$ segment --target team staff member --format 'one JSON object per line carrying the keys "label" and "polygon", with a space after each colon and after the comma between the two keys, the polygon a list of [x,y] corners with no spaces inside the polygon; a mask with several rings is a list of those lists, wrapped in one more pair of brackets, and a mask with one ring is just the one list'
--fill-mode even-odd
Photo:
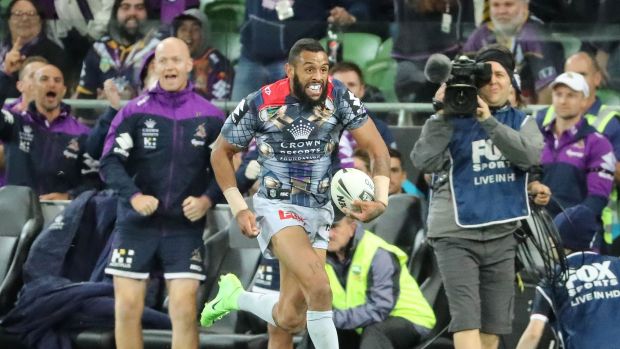
{"label": "team staff member", "polygon": [[192,64],[187,45],[177,38],[169,38],[158,44],[155,54],[155,68],[160,78],[157,86],[130,102],[115,117],[106,138],[101,165],[102,173],[107,184],[118,192],[120,197],[116,227],[119,236],[113,243],[113,254],[105,272],[113,275],[115,292],[115,335],[117,348],[142,348],[141,320],[147,281],[151,267],[157,259],[161,262],[167,282],[170,301],[169,310],[173,327],[172,348],[197,348],[198,342],[195,299],[199,281],[204,279],[201,249],[205,214],[211,206],[211,198],[218,189],[215,181],[208,180],[210,145],[219,134],[223,120],[222,112],[195,92],[188,79]]}
{"label": "team staff member", "polygon": [[421,292],[416,282],[407,269],[407,255],[397,247],[389,244],[370,231],[365,231],[359,222],[335,210],[336,214],[330,233],[326,267],[333,295],[334,322],[338,332],[340,348],[358,348],[365,349],[380,348],[407,349],[419,343],[424,336],[428,334],[435,324],[435,314]]}
{"label": "team staff member", "polygon": [[[0,119],[0,139],[4,144],[6,155],[6,184],[31,187],[43,200],[67,200],[76,196],[85,189],[96,185],[98,175],[97,169],[84,159],[84,145],[89,129],[78,122],[71,112],[70,107],[62,102],[66,89],[62,72],[54,65],[46,65],[35,71],[33,86],[33,100],[23,112],[3,110]],[[0,104],[4,104],[4,98],[0,96]]]}
{"label": "team staff member", "polygon": [[[430,203],[428,222],[428,235],[434,248],[446,290],[452,319],[449,330],[454,333],[455,348],[460,349],[498,348],[500,335],[511,333],[515,250],[516,244],[513,233],[519,226],[519,221],[529,215],[529,209],[526,188],[528,168],[539,163],[543,143],[541,134],[534,120],[508,104],[515,63],[511,52],[506,48],[494,45],[479,51],[475,61],[490,63],[492,70],[492,79],[478,90],[478,107],[475,115],[457,116],[446,116],[440,111],[425,123],[422,133],[411,154],[415,166],[424,172],[437,174]],[[443,87],[436,94],[437,99],[443,100]]]}
{"label": "team staff member", "polygon": [[[387,206],[389,179],[389,160],[387,148],[361,102],[340,83],[329,79],[327,55],[320,43],[313,39],[301,39],[292,46],[286,66],[287,78],[261,88],[244,99],[226,121],[212,154],[212,162],[217,179],[243,233],[252,237],[256,236],[264,254],[276,256],[280,263],[280,295],[251,293],[243,290],[238,279],[231,274],[222,277],[218,294],[215,299],[205,305],[201,319],[203,325],[208,326],[231,311],[239,309],[252,312],[271,324],[293,332],[307,325],[308,332],[314,343],[322,349],[338,348],[338,341],[332,318],[332,299],[327,275],[324,269],[329,227],[334,219],[328,191],[332,173],[331,158],[343,128],[352,133],[360,148],[367,149],[374,162],[375,201],[358,201],[361,212],[350,212],[358,219],[367,221],[381,214]],[[232,162],[234,154],[247,146],[255,136],[259,153],[258,161],[261,165],[260,188],[253,201],[256,214],[248,209],[236,185]]]}

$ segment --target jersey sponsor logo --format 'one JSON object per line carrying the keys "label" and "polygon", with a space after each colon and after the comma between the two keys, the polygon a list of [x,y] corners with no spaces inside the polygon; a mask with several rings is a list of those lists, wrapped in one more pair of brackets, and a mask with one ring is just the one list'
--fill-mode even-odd
{"label": "jersey sponsor logo", "polygon": [[203,146],[205,145],[205,140],[207,136],[206,128],[204,123],[203,123],[199,125],[198,125],[196,129],[192,141],[191,139],[191,143],[194,147]]}
{"label": "jersey sponsor logo", "polygon": [[4,121],[9,124],[12,125],[14,122],[14,117],[9,111],[4,109],[0,109],[4,117]]}
{"label": "jersey sponsor logo", "polygon": [[298,221],[302,223],[305,223],[305,221],[303,217],[302,217],[298,214],[294,212],[279,210],[278,211],[279,219],[281,220],[285,220],[292,219]]}
{"label": "jersey sponsor logo", "polygon": [[68,159],[76,159],[78,158],[80,149],[79,144],[77,138],[72,138],[69,142],[66,148],[63,152],[63,155]]}
{"label": "jersey sponsor logo", "polygon": [[285,127],[284,131],[286,132],[296,140],[305,140],[309,138],[312,133],[316,128],[315,124],[309,121],[304,118],[300,117],[293,121],[293,123]]}
{"label": "jersey sponsor logo", "polygon": [[22,126],[22,130],[19,133],[19,149],[24,152],[29,153],[30,151],[31,144],[34,138],[34,134],[31,126],[26,124]]}
{"label": "jersey sponsor logo", "polygon": [[566,151],[566,155],[569,157],[583,158],[584,157],[584,153],[583,152],[579,152],[569,149]]}
{"label": "jersey sponsor logo", "polygon": [[133,262],[133,258],[136,252],[132,249],[127,249],[119,248],[113,250],[111,260],[109,266],[112,267],[131,268]]}
{"label": "jersey sponsor logo", "polygon": [[231,119],[236,126],[239,122],[247,112],[249,108],[247,104],[245,99],[242,99],[239,103],[235,109],[230,115]]}
{"label": "jersey sponsor logo", "polygon": [[326,154],[327,148],[321,140],[305,140],[304,141],[290,142],[280,142],[275,150],[275,156],[278,161],[292,161],[315,160],[319,159]]}
{"label": "jersey sponsor logo", "polygon": [[159,131],[156,127],[157,123],[152,119],[148,119],[144,122],[145,128],[142,128],[142,132],[144,147],[146,149],[157,149],[157,142],[159,135]]}
{"label": "jersey sponsor logo", "polygon": [[601,264],[597,262],[582,266],[578,269],[569,269],[568,276],[565,286],[571,299],[571,306],[576,306],[594,300],[601,299],[616,298],[620,297],[620,290],[617,289],[618,284],[618,280],[616,276],[610,269],[611,261],[604,261]]}
{"label": "jersey sponsor logo", "polygon": [[128,133],[123,133],[116,137],[115,142],[118,146],[114,147],[113,152],[124,156],[127,157],[129,156],[128,150],[129,150],[134,147],[133,146],[133,139],[132,139],[130,134]]}
{"label": "jersey sponsor logo", "polygon": [[64,217],[61,213],[60,215],[56,216],[53,221],[50,225],[48,229],[51,230],[62,230],[64,227]]}

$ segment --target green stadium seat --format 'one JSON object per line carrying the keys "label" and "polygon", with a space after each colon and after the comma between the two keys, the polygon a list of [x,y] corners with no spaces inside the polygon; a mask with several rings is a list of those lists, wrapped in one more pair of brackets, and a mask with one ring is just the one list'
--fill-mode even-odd
{"label": "green stadium seat", "polygon": [[603,104],[620,106],[620,92],[610,89],[601,89],[597,90],[597,95],[601,100]]}
{"label": "green stadium seat", "polygon": [[375,60],[369,63],[364,70],[365,83],[379,88],[382,91],[387,102],[398,102],[394,86],[397,64],[395,60],[391,59],[378,59],[380,60]]}
{"label": "green stadium seat", "polygon": [[237,62],[240,56],[241,51],[240,34],[235,32],[212,32],[210,42],[213,47],[217,49],[221,52],[230,60],[233,65]]}
{"label": "green stadium seat", "polygon": [[213,31],[224,31],[237,32],[243,23],[245,14],[245,4],[236,0],[218,0],[213,2],[212,2],[205,5],[204,11],[209,20],[211,29]]}
{"label": "green stadium seat", "polygon": [[[375,34],[350,32],[350,33],[342,33],[343,51],[343,60],[355,63],[362,69],[366,68],[367,63],[375,59],[381,43],[381,38]],[[322,46],[327,47],[327,38],[320,39]]]}
{"label": "green stadium seat", "polygon": [[390,59],[393,46],[393,38],[389,38],[384,41],[383,41],[379,47],[377,52],[376,57],[377,60],[386,59]]}
{"label": "green stadium seat", "polygon": [[572,55],[576,53],[580,50],[582,44],[580,39],[576,36],[565,33],[556,32],[551,34],[552,40],[560,42],[563,46],[565,58],[567,58]]}

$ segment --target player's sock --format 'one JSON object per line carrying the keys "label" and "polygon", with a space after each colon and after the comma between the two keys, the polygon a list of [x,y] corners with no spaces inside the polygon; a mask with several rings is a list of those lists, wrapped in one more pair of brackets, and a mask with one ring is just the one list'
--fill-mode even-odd
{"label": "player's sock", "polygon": [[333,320],[333,311],[309,311],[307,313],[307,331],[316,349],[338,349],[339,347],[337,332]]}
{"label": "player's sock", "polygon": [[239,309],[250,312],[271,324],[276,326],[272,313],[273,309],[279,298],[279,294],[267,294],[244,291],[239,295],[238,302]]}

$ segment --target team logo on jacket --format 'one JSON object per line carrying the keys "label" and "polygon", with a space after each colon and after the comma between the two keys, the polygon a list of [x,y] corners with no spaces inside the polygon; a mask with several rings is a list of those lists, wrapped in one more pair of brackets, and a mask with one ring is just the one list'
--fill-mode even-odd
{"label": "team logo on jacket", "polygon": [[152,119],[147,119],[144,123],[144,128],[142,129],[143,141],[145,149],[157,149],[157,140],[159,136],[159,131],[156,127],[157,123]]}
{"label": "team logo on jacket", "polygon": [[191,139],[191,144],[196,147],[205,145],[205,140],[207,136],[206,128],[204,123],[198,125],[195,132],[192,141]]}
{"label": "team logo on jacket", "polygon": [[34,138],[34,134],[31,126],[26,124],[22,126],[22,131],[19,132],[19,149],[23,151],[24,152],[29,153],[30,151],[31,144]]}
{"label": "team logo on jacket", "polygon": [[68,159],[77,159],[79,154],[80,149],[79,144],[77,138],[72,138],[69,142],[66,148],[63,152],[63,155]]}

